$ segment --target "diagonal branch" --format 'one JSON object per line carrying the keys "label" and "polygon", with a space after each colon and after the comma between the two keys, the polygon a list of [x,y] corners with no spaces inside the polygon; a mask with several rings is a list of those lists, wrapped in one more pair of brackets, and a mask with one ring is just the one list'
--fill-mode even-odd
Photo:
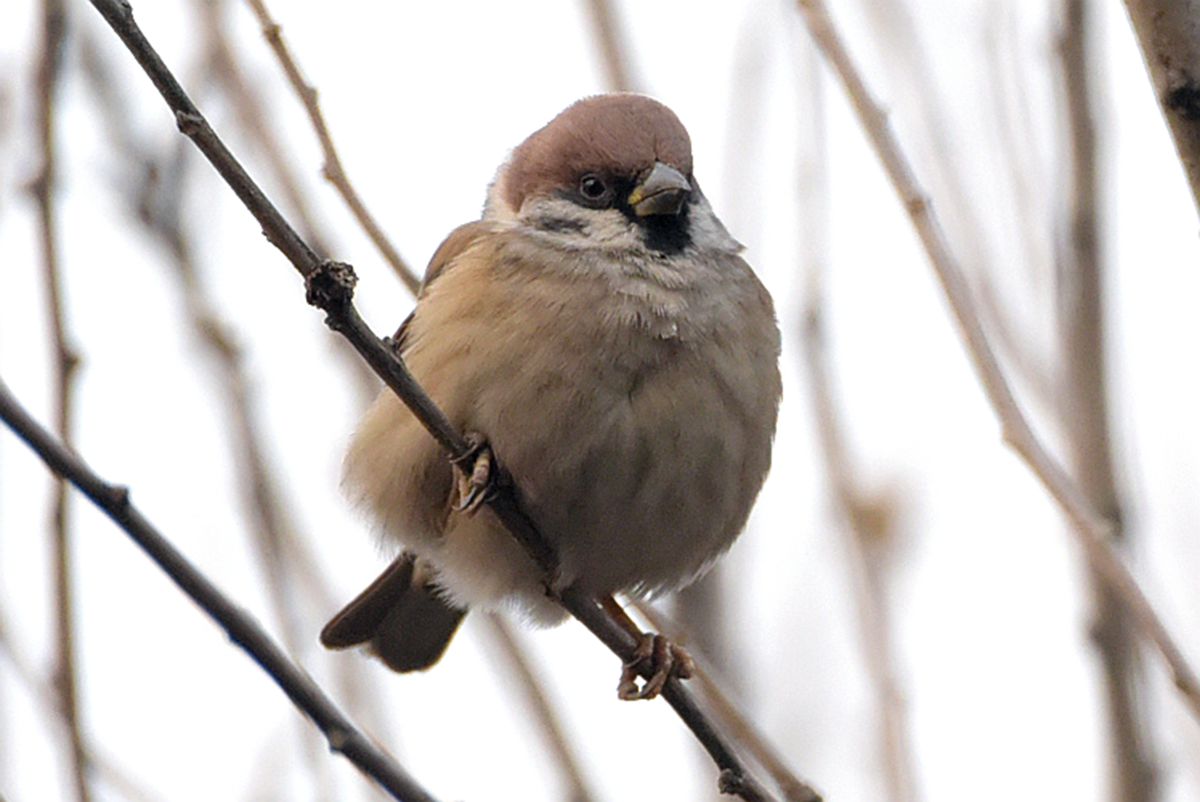
{"label": "diagonal branch", "polygon": [[[136,59],[174,113],[180,130],[198,147],[263,228],[264,234],[289,260],[306,281],[308,302],[326,311],[326,322],[332,329],[343,335],[402,401],[448,455],[456,458],[469,452],[469,444],[420,387],[386,342],[374,335],[361,318],[351,300],[355,278],[349,265],[320,260],[257,186],[199,112],[136,25],[129,5],[118,0],[91,0]],[[635,638],[601,608],[596,599],[576,585],[557,592],[549,578],[556,574],[556,557],[518,504],[516,490],[509,487],[488,502],[491,509],[545,573],[548,592],[625,662],[633,659],[637,644]],[[720,770],[720,787],[724,792],[737,794],[749,802],[771,798],[744,767],[732,744],[714,727],[680,681],[672,677],[662,694],[707,750]]]}
{"label": "diagonal branch", "polygon": [[1178,155],[1182,163],[1196,204],[1200,207],[1200,0],[1124,0],[1139,42],[1156,96],[1174,138]]}
{"label": "diagonal branch", "polygon": [[402,767],[361,733],[301,667],[297,666],[251,616],[232,602],[161,535],[130,501],[128,489],[107,483],[31,417],[0,380],[0,419],[36,452],[54,473],[67,479],[122,528],[179,587],[226,631],[231,640],[250,655],[324,734],[332,751],[341,753],[401,802],[437,802]]}
{"label": "diagonal branch", "polygon": [[1091,568],[1106,583],[1135,622],[1140,632],[1155,645],[1191,713],[1200,720],[1200,680],[1126,565],[1109,544],[1110,522],[1099,515],[1063,468],[1040,442],[1017,402],[988,342],[960,267],[945,238],[928,199],[888,125],[886,115],[873,98],[821,0],[797,0],[814,40],[840,80],[896,191],[907,210],[943,290],[971,363],[1001,424],[1004,440],[1016,451],[1065,514]]}
{"label": "diagonal branch", "polygon": [[[36,77],[37,128],[41,151],[41,167],[31,186],[38,212],[44,277],[54,351],[54,383],[55,429],[66,444],[73,440],[75,383],[79,358],[67,332],[58,244],[58,225],[55,200],[57,185],[56,143],[56,103],[59,89],[66,14],[62,0],[42,0],[41,51]],[[87,756],[80,718],[75,637],[75,615],[70,518],[66,482],[56,478],[53,489],[50,534],[54,570],[56,663],[53,672],[67,726],[71,773],[77,802],[88,802],[91,798]]]}
{"label": "diagonal branch", "polygon": [[346,174],[319,105],[317,90],[305,80],[283,36],[281,27],[271,16],[263,0],[247,0],[262,27],[263,36],[281,64],[289,82],[301,101],[318,138],[325,162],[322,169],[323,175],[337,190],[358,222],[405,286],[415,295],[421,284],[420,278],[404,260],[369,211]]}

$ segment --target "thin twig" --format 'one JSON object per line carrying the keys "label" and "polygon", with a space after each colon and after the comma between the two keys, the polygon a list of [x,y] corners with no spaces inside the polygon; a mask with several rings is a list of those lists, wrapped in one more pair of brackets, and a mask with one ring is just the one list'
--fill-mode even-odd
{"label": "thin twig", "polygon": [[[864,472],[856,465],[846,441],[846,427],[836,403],[828,351],[828,332],[826,324],[830,185],[823,80],[818,64],[807,64],[802,115],[809,133],[798,160],[803,181],[799,214],[803,227],[801,266],[806,279],[800,347],[811,393],[815,427],[826,476],[846,541],[865,666],[871,681],[877,713],[878,749],[889,799],[893,802],[914,802],[918,798],[915,783],[914,760],[904,697],[897,676],[887,596],[890,569],[895,565],[898,535],[894,528],[897,515],[895,499],[884,493],[866,491],[858,479]],[[815,49],[805,48],[809,62],[817,61]]]}
{"label": "thin twig", "polygon": [[722,689],[728,682],[703,649],[695,646],[683,628],[673,623],[659,610],[646,602],[632,602],[631,606],[654,630],[667,635],[674,642],[686,645],[695,665],[694,677],[700,686],[704,696],[714,708],[721,725],[734,734],[738,741],[746,746],[747,751],[770,775],[786,802],[819,802],[820,798],[808,784],[798,778],[768,738]]}
{"label": "thin twig", "polygon": [[1185,170],[1196,204],[1200,208],[1200,0],[1124,0],[1147,65],[1156,96],[1174,137],[1177,152]]}
{"label": "thin twig", "polygon": [[1192,714],[1200,720],[1200,680],[1133,576],[1108,541],[1110,523],[1100,515],[1038,439],[1019,406],[983,330],[960,267],[948,245],[928,199],[888,125],[887,118],[869,92],[821,0],[797,0],[812,35],[842,83],[862,125],[908,213],[940,283],[974,369],[1002,428],[1003,438],[1025,462],[1065,514],[1088,561],[1121,600],[1142,634],[1154,643]]}
{"label": "thin twig", "polygon": [[595,798],[584,776],[581,765],[557,715],[541,687],[542,681],[538,673],[530,664],[525,652],[506,620],[501,615],[488,615],[486,621],[487,630],[509,669],[515,684],[524,697],[533,719],[538,725],[544,741],[561,773],[569,791],[563,798],[569,802],[592,802]]}
{"label": "thin twig", "polygon": [[331,750],[342,754],[396,798],[405,802],[434,802],[434,798],[411,778],[402,767],[361,733],[301,667],[297,666],[250,615],[231,601],[199,571],[130,503],[128,489],[107,483],[32,418],[0,380],[0,419],[39,455],[52,472],[67,479],[133,539],[141,549],[251,657],[324,734]]}
{"label": "thin twig", "polygon": [[[53,375],[54,379],[55,430],[65,443],[73,442],[75,376],[80,358],[68,335],[63,299],[55,194],[57,189],[55,109],[60,81],[66,14],[62,0],[42,0],[41,49],[36,78],[37,128],[41,151],[41,168],[31,185],[38,209],[44,279],[54,351]],[[53,488],[50,528],[54,571],[56,660],[54,675],[68,727],[70,769],[77,801],[88,802],[91,796],[78,696],[77,659],[75,644],[75,612],[70,517],[66,482],[56,478]]]}
{"label": "thin twig", "polygon": [[[129,5],[118,0],[91,0],[145,71],[175,115],[179,129],[193,141],[262,227],[263,232],[305,278],[308,301],[326,312],[326,324],[345,337],[417,418],[451,459],[459,459],[470,453],[470,444],[423,391],[387,342],[372,334],[351,300],[356,279],[349,265],[320,260],[252,180],[197,109],[136,25]],[[596,599],[576,584],[556,592],[551,578],[556,574],[557,558],[518,503],[516,488],[501,482],[502,490],[488,501],[489,507],[543,571],[548,592],[624,661],[633,661],[637,639],[603,610]],[[719,787],[748,801],[771,798],[746,771],[732,744],[716,731],[679,679],[670,679],[662,694],[708,751],[720,771]]]}
{"label": "thin twig", "polygon": [[609,91],[620,92],[631,92],[638,91],[638,87],[632,76],[632,63],[627,42],[621,31],[620,22],[610,0],[585,0],[594,38],[600,49],[601,60],[605,73],[605,84]]}
{"label": "thin twig", "polygon": [[281,27],[271,16],[262,0],[246,0],[260,23],[263,35],[282,67],[289,82],[301,101],[319,141],[324,160],[322,173],[342,197],[353,215],[384,258],[407,288],[415,295],[420,288],[420,278],[404,260],[365,205],[345,171],[320,108],[316,88],[306,81],[283,36]]}
{"label": "thin twig", "polygon": [[[1128,539],[1116,477],[1109,421],[1105,307],[1106,297],[1106,263],[1100,238],[1100,160],[1092,76],[1096,65],[1104,63],[1092,53],[1097,39],[1091,23],[1096,4],[1088,0],[1064,0],[1061,51],[1067,114],[1069,189],[1059,287],[1066,397],[1062,415],[1074,476],[1084,494],[1113,524],[1110,535],[1116,547],[1127,547]],[[1144,695],[1146,690],[1135,633],[1124,607],[1104,582],[1094,575],[1091,579],[1093,603],[1091,631],[1103,673],[1109,730],[1111,799],[1127,802],[1153,802],[1158,796],[1156,761],[1152,754]]]}
{"label": "thin twig", "polygon": [[[22,658],[22,650],[15,644],[3,615],[0,615],[0,650],[5,656],[12,668],[13,673],[28,695],[37,701],[47,711],[47,718],[52,716],[60,722],[64,730],[69,730],[71,725],[58,693],[52,684],[44,679],[41,672]],[[155,802],[159,798],[148,789],[143,782],[133,777],[110,756],[103,752],[101,745],[91,741],[85,735],[82,742],[86,764],[95,774],[97,779],[115,790],[130,802]]]}

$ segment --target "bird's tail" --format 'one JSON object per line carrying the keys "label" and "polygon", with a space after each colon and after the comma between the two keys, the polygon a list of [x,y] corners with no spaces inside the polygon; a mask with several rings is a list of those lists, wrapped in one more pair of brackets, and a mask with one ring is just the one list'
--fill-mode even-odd
{"label": "bird's tail", "polygon": [[440,659],[467,611],[452,605],[443,597],[431,573],[412,554],[406,553],[400,556],[368,587],[333,617],[320,634],[321,643],[329,649],[340,649],[365,644],[392,669],[400,673],[428,669]]}

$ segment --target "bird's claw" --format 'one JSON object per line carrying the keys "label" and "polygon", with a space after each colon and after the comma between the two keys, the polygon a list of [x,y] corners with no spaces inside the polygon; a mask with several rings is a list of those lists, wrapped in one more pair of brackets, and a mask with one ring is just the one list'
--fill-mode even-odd
{"label": "bird's claw", "polygon": [[466,437],[470,446],[464,453],[450,460],[458,469],[457,491],[459,500],[455,506],[456,511],[472,515],[494,496],[496,491],[496,475],[494,458],[490,447],[481,435],[470,433]]}
{"label": "bird's claw", "polygon": [[[618,697],[623,700],[655,699],[671,678],[688,679],[694,674],[694,662],[686,650],[676,645],[660,634],[643,633],[631,660],[624,662],[618,688]],[[652,672],[639,689],[637,681],[643,669]]]}

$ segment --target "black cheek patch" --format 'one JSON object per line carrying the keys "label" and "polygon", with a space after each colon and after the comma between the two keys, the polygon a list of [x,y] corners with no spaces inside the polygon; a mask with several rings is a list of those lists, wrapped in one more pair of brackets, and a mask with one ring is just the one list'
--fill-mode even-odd
{"label": "black cheek patch", "polygon": [[583,221],[562,217],[544,217],[537,220],[537,228],[541,230],[557,233],[584,233],[588,227]]}

